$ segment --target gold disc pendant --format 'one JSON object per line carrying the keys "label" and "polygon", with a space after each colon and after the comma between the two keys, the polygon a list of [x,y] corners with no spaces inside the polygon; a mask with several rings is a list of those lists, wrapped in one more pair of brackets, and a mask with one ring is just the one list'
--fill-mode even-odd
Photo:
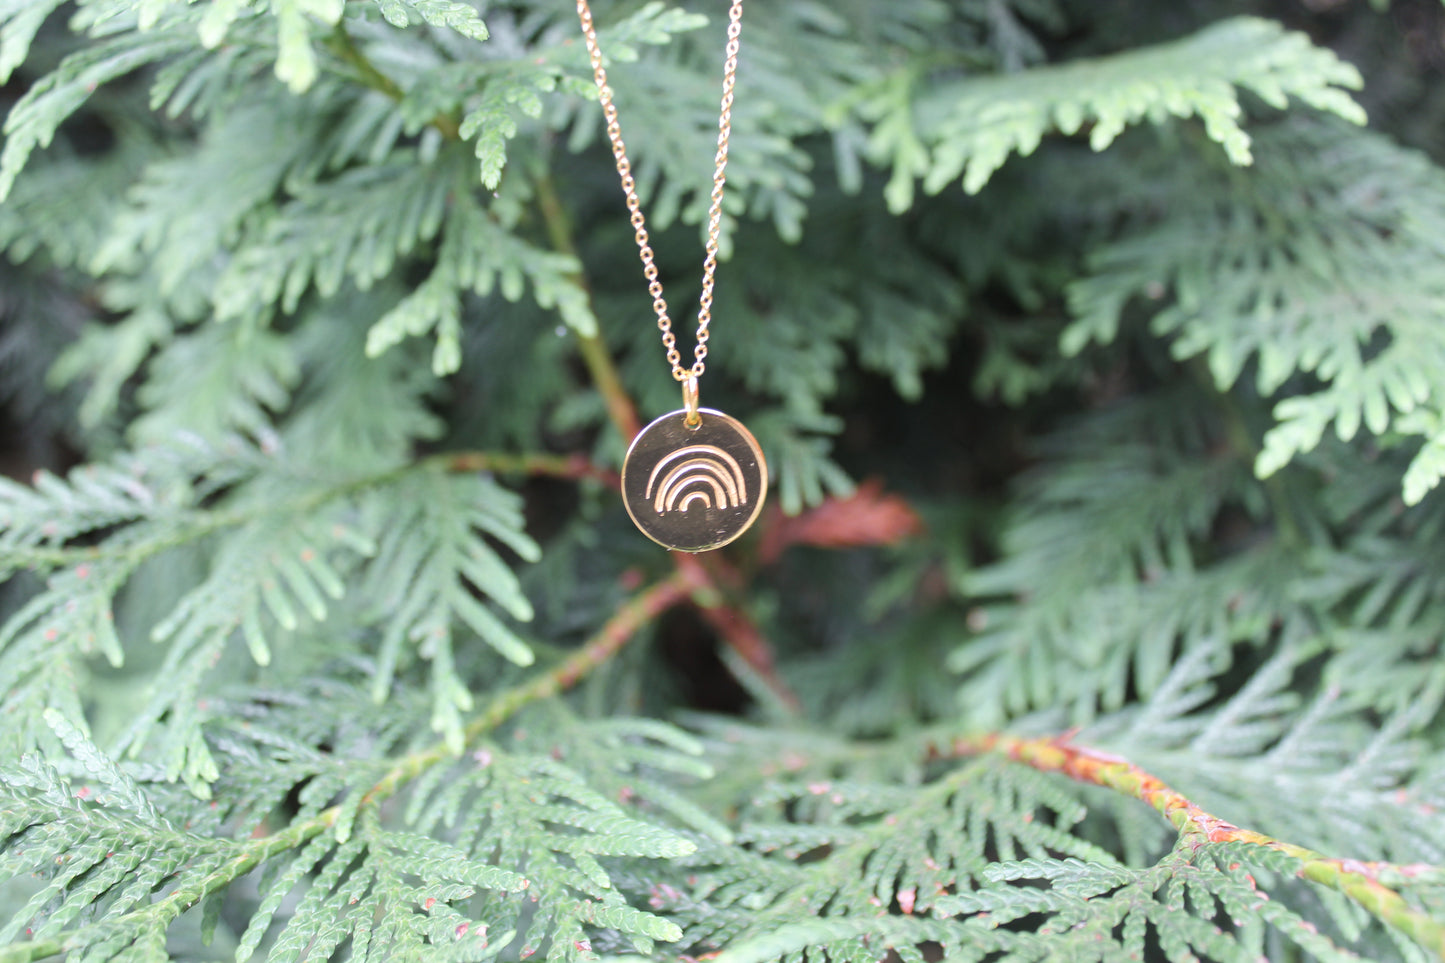
{"label": "gold disc pendant", "polygon": [[645,536],[670,549],[693,553],[716,549],[733,541],[749,528],[761,510],[768,486],[765,458],[753,435],[739,422],[715,409],[696,409],[697,425],[688,425],[689,411],[685,408],[659,417],[639,433],[628,450],[622,468],[622,493],[629,515]]}

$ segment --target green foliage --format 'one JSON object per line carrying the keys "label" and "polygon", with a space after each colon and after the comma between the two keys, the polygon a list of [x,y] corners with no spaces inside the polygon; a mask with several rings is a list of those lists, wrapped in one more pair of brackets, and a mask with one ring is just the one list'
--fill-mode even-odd
{"label": "green foliage", "polygon": [[493,483],[485,479],[448,477],[437,471],[402,480],[398,489],[383,496],[383,504],[398,500],[406,509],[375,512],[381,523],[375,561],[369,566],[362,590],[374,608],[373,618],[383,624],[378,671],[373,693],[378,702],[385,697],[406,641],[414,642],[433,664],[434,728],[445,732],[455,751],[463,748],[459,712],[472,709],[472,698],[454,670],[452,624],[462,624],[512,663],[526,666],[535,660],[531,649],[476,596],[491,597],[516,619],[531,620],[532,608],[510,567],[480,534],[493,535],[522,557],[535,561],[540,549],[523,533],[517,505]]}
{"label": "green foliage", "polygon": [[1338,148],[1339,128],[1305,120],[1272,129],[1261,143],[1261,161],[1248,179],[1205,166],[1180,169],[1181,203],[1159,222],[1145,209],[1136,227],[1094,254],[1094,274],[1071,288],[1071,301],[1078,318],[1065,337],[1065,347],[1077,351],[1088,338],[1115,338],[1124,304],[1135,295],[1173,299],[1150,319],[1154,332],[1176,336],[1171,348],[1179,358],[1203,354],[1220,389],[1232,388],[1253,358],[1258,393],[1270,397],[1304,373],[1321,383],[1313,392],[1292,391],[1274,406],[1279,424],[1268,433],[1255,465],[1261,476],[1275,473],[1296,455],[1314,450],[1331,423],[1340,440],[1349,441],[1361,430],[1427,438],[1427,446],[1406,471],[1405,497],[1415,505],[1439,479],[1438,399],[1433,388],[1444,369],[1435,335],[1433,273],[1445,220],[1430,202],[1438,193],[1438,171],[1425,159],[1375,136],[1357,136]]}
{"label": "green foliage", "polygon": [[[848,959],[870,959],[889,948],[916,960],[920,944],[939,942],[951,958],[982,959],[1004,952],[1046,959],[1082,952],[1085,959],[1122,959],[1155,947],[1169,959],[1280,959],[1302,950],[1317,959],[1354,960],[1362,932],[1359,912],[1331,898],[1318,925],[1293,902],[1276,902],[1267,895],[1300,872],[1301,858],[1255,845],[1207,840],[1201,827],[1183,832],[1172,847],[1151,836],[1147,848],[1124,864],[1089,840],[1117,838],[1146,808],[1135,802],[1092,797],[1086,809],[1067,783],[998,758],[980,760],[935,779],[898,758],[919,758],[896,743],[860,747],[798,736],[719,725],[714,733],[735,769],[782,761],[793,773],[786,781],[742,804],[742,832],[757,851],[746,858],[715,851],[695,891],[665,893],[666,903],[727,960],[769,960],[813,950]],[[1226,756],[1271,743],[1282,731],[1264,712],[1281,710],[1280,693],[1261,685],[1219,709],[1200,711],[1201,693],[1191,685],[1209,672],[1194,658],[1177,669],[1170,694],[1151,700],[1123,737],[1120,718],[1089,733],[1100,744],[1139,750],[1150,741],[1177,743],[1186,730],[1211,748],[1171,757],[1176,775],[1192,760],[1215,757],[1223,776]],[[1311,711],[1237,786],[1275,785],[1306,766],[1333,775],[1332,794],[1393,790],[1362,767],[1328,768],[1333,759],[1313,758]],[[1282,818],[1300,811],[1299,800],[1252,796]],[[1439,901],[1439,879],[1422,879],[1410,886],[1421,900]],[[1393,952],[1377,932],[1366,959]],[[1353,835],[1337,810],[1320,823]],[[1370,813],[1367,806],[1341,799],[1339,808]]]}
{"label": "green foliage", "polygon": [[[121,32],[71,54],[58,68],[33,85],[7,115],[3,130],[5,142],[0,154],[0,201],[8,196],[16,178],[34,151],[49,146],[61,124],[84,103],[91,91],[141,67],[184,52],[189,45],[188,39],[177,31],[154,30],[146,32]],[[9,43],[16,27],[16,20],[6,24],[5,43]]]}
{"label": "green foliage", "polygon": [[1342,88],[1356,89],[1363,83],[1357,70],[1297,34],[1286,33],[1273,21],[1241,17],[1216,23],[1186,39],[1109,57],[1035,69],[1022,76],[1000,75],[928,84],[935,68],[925,57],[880,82],[875,90],[860,92],[859,110],[867,120],[880,121],[869,145],[870,155],[890,162],[895,172],[888,189],[889,205],[899,212],[912,206],[915,179],[933,194],[962,176],[962,187],[977,194],[1012,153],[1031,155],[1048,132],[1072,135],[1087,131],[1090,148],[1103,151],[1129,126],[1146,119],[1157,124],[1170,117],[1199,117],[1209,138],[1219,143],[1233,164],[1251,163],[1250,137],[1240,126],[1239,88],[1249,91],[1274,108],[1286,109],[1290,97],[1361,124],[1365,114]]}
{"label": "green foliage", "polygon": [[[1188,851],[1176,850],[1155,866],[1142,871],[1075,860],[1034,859],[996,863],[986,872],[985,887],[969,895],[944,898],[934,915],[947,919],[968,916],[967,922],[952,923],[911,916],[810,921],[786,926],[733,948],[718,957],[730,963],[771,960],[816,947],[836,959],[869,960],[884,948],[903,948],[904,959],[925,959],[911,947],[932,941],[951,959],[981,960],[1002,953],[1047,960],[1075,951],[1079,941],[1088,940],[1090,959],[1130,959],[1155,945],[1168,959],[1247,959],[1267,949],[1273,953],[1303,950],[1320,960],[1356,960],[1356,955],[1339,949],[1304,920],[1264,902],[1254,879],[1265,862],[1238,862],[1260,854],[1205,847]],[[1042,917],[1037,933],[1016,933],[1010,923]],[[1270,867],[1287,874],[1288,864]],[[1239,928],[1231,935],[1223,927]]]}
{"label": "green foliage", "polygon": [[[1423,669],[1412,685],[1399,691],[1399,705],[1377,726],[1360,713],[1362,686],[1350,672],[1350,659],[1338,656],[1324,669],[1328,684],[1314,688],[1300,681],[1313,667],[1305,653],[1291,646],[1260,665],[1248,683],[1210,712],[1198,711],[1221,695],[1215,677],[1221,652],[1207,649],[1181,661],[1151,700],[1134,715],[1101,723],[1097,737],[1168,778],[1206,807],[1227,808],[1250,825],[1323,850],[1337,850],[1369,840],[1371,850],[1392,859],[1416,858],[1435,863],[1445,849],[1445,834],[1431,812],[1440,793],[1437,781],[1441,755],[1428,741],[1431,718],[1438,711],[1442,678],[1438,670]],[[1269,795],[1240,794],[1239,785],[1270,785]]]}
{"label": "green foliage", "polygon": [[583,336],[595,336],[596,322],[575,279],[576,262],[570,256],[544,251],[513,236],[504,225],[497,225],[480,206],[456,199],[448,216],[432,273],[409,295],[377,321],[367,334],[366,352],[377,356],[405,337],[438,332],[432,367],[437,376],[452,374],[460,365],[460,296],[469,291],[485,297],[497,287],[505,300],[514,302],[522,297],[526,280],[534,285],[533,297],[540,307],[557,310],[560,317]]}
{"label": "green foliage", "polygon": [[[1102,4],[1059,0],[805,0],[750,8],[745,19],[704,402],[744,418],[765,448],[774,485],[755,534],[701,561],[669,557],[634,533],[612,487],[626,447],[616,428],[676,408],[572,6],[538,0],[206,0],[11,0],[0,4],[0,80],[7,81],[0,177],[0,775],[0,963],[195,960],[858,960],[1427,960],[1445,953],[1444,556],[1441,146],[1428,122],[1442,104],[1387,17],[1274,3]],[[718,131],[720,8],[712,3],[597,4],[594,14],[684,358]]]}

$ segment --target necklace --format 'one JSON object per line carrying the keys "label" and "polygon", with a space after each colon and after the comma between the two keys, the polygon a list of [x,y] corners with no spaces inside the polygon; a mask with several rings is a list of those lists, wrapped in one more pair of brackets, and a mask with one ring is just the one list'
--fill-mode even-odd
{"label": "necklace", "polygon": [[740,422],[716,410],[699,407],[698,382],[705,369],[718,250],[743,0],[731,0],[719,129],[693,363],[683,368],[635,184],[606,75],[588,0],[577,0],[577,8],[606,122],[606,126],[667,359],[674,379],[682,385],[683,407],[655,419],[634,438],[622,463],[622,493],[629,515],[643,533],[666,548],[699,553],[726,545],[747,531],[758,515],[767,492],[767,466],[755,438]]}

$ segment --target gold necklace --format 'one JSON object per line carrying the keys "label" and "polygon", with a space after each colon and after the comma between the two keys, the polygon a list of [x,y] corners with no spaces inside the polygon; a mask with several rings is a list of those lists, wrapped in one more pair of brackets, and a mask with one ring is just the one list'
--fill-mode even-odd
{"label": "gold necklace", "polygon": [[699,407],[698,382],[705,369],[722,212],[743,0],[733,0],[730,8],[719,130],[693,363],[683,368],[622,136],[588,1],[577,0],[577,8],[606,122],[606,126],[667,359],[675,379],[682,384],[683,408],[651,421],[632,441],[622,465],[622,494],[629,514],[643,533],[666,548],[689,552],[707,551],[730,543],[751,526],[761,509],[767,489],[767,465],[755,438],[740,422],[716,410]]}

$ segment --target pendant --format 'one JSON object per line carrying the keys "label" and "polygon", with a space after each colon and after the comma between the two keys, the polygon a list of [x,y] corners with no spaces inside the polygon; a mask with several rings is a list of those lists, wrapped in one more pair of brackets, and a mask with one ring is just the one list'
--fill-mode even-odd
{"label": "pendant", "polygon": [[714,550],[735,540],[752,525],[761,510],[767,489],[767,467],[761,450],[752,434],[739,422],[719,411],[691,406],[656,418],[637,435],[627,453],[622,466],[622,495],[629,514],[642,533],[667,548],[690,553]]}

